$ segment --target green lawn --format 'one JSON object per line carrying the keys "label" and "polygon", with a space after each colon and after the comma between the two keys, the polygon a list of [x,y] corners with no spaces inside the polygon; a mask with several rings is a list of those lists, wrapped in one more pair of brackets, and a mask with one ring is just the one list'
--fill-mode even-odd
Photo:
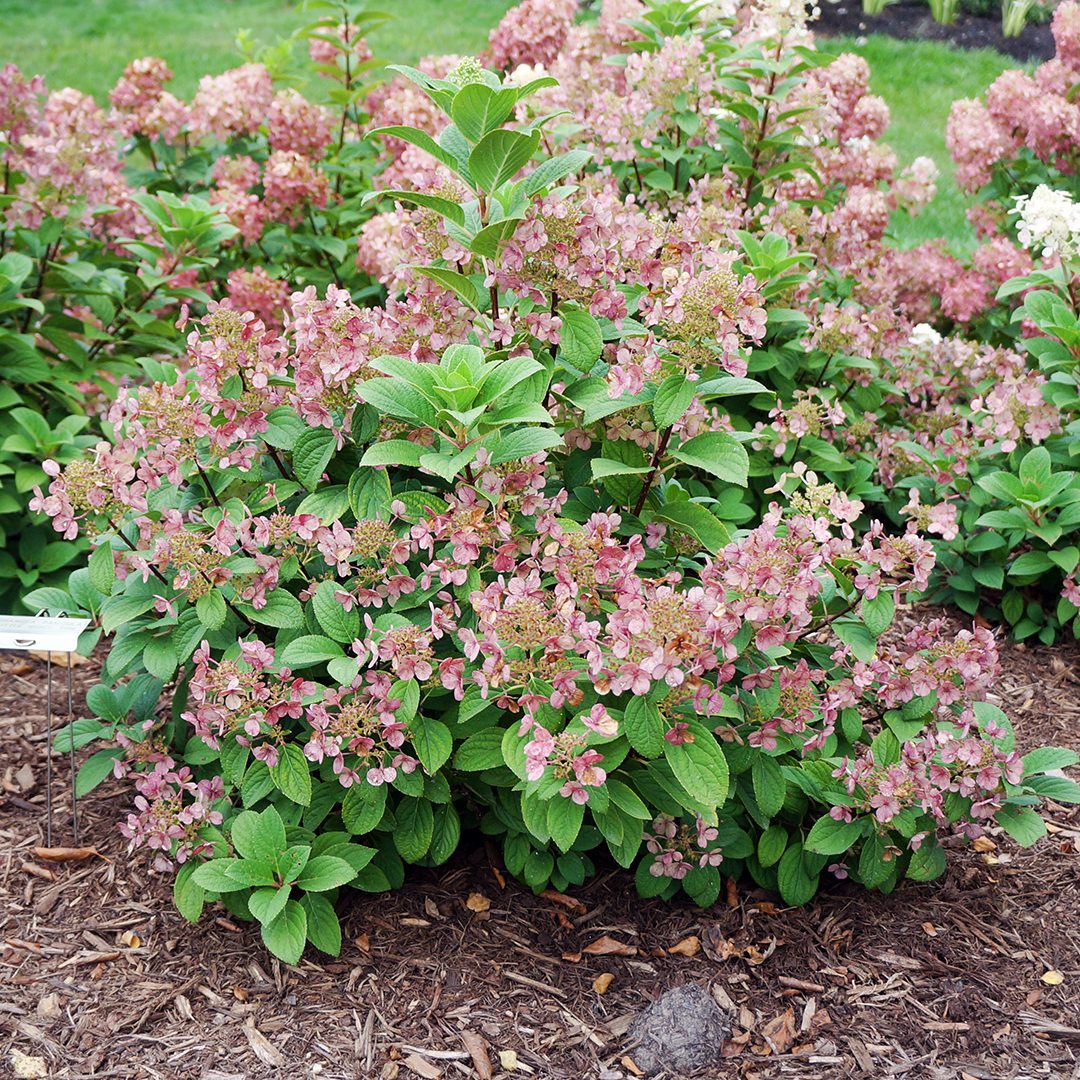
{"label": "green lawn", "polygon": [[[190,96],[202,74],[220,72],[237,63],[236,33],[248,29],[259,43],[272,44],[317,15],[301,12],[292,0],[35,0],[0,0],[0,66],[13,61],[26,71],[43,73],[52,87],[70,85],[103,98],[131,58],[150,54],[164,57],[177,75],[172,89],[181,96]],[[392,12],[395,18],[370,36],[378,56],[407,63],[429,53],[476,52],[486,44],[488,32],[514,0],[397,0],[372,4],[372,8]]]}
{"label": "green lawn", "polygon": [[982,96],[989,84],[1006,69],[1018,67],[1018,61],[991,50],[961,50],[936,42],[900,42],[882,35],[871,35],[858,45],[854,39],[821,39],[818,45],[832,52],[853,51],[866,58],[871,68],[871,90],[886,99],[892,114],[892,122],[884,137],[905,165],[921,154],[935,159],[942,173],[937,198],[914,220],[897,220],[897,238],[904,247],[935,237],[945,237],[957,251],[972,247],[976,241],[964,214],[971,201],[958,190],[952,180],[953,168],[945,143],[945,128],[951,104],[956,99]]}
{"label": "green lawn", "polygon": [[[270,44],[288,34],[306,18],[290,0],[38,0],[0,0],[0,65],[14,61],[26,71],[44,73],[52,87],[71,85],[103,98],[130,58],[150,54],[164,56],[177,74],[173,90],[183,96],[191,95],[202,73],[221,71],[237,63],[236,33],[247,29],[258,42]],[[897,234],[906,246],[939,235],[961,250],[975,242],[963,214],[968,203],[951,182],[951,165],[944,141],[945,125],[952,100],[980,95],[996,76],[1016,62],[989,50],[959,51],[938,43],[901,42],[873,34],[858,45],[853,39],[822,39],[821,46],[832,51],[852,50],[866,57],[872,68],[872,89],[887,100],[894,118],[886,136],[905,164],[922,153],[935,158],[944,174],[937,198],[915,222],[899,221]],[[431,52],[477,52],[485,43],[488,32],[513,0],[395,0],[384,5],[396,18],[372,34],[373,48],[385,59],[408,62]]]}

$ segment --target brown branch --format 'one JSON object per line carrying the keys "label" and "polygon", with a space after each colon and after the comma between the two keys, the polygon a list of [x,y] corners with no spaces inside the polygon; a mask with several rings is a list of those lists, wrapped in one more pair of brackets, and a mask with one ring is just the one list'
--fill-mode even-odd
{"label": "brown branch", "polygon": [[649,492],[659,469],[659,465],[667,448],[673,429],[669,426],[659,437],[650,465],[650,470],[644,482],[633,511],[635,517],[639,516],[645,504]]}

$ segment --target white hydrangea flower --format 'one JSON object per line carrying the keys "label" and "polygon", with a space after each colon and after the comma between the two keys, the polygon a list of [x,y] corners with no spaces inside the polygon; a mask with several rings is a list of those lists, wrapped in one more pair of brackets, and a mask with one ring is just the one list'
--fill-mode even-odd
{"label": "white hydrangea flower", "polygon": [[549,74],[543,64],[530,65],[522,63],[518,65],[504,80],[504,85],[515,87],[522,87],[535,80],[545,77]]}
{"label": "white hydrangea flower", "polygon": [[1054,190],[1045,185],[1039,185],[1031,196],[1020,196],[1015,199],[1016,210],[1019,214],[1018,237],[1021,244],[1029,249],[1041,251],[1042,256],[1060,255],[1063,259],[1075,256],[1080,249],[1080,206],[1073,202],[1067,193]]}
{"label": "white hydrangea flower", "polygon": [[942,337],[932,326],[926,323],[920,323],[913,327],[909,335],[909,342],[914,349],[930,349],[941,343]]}

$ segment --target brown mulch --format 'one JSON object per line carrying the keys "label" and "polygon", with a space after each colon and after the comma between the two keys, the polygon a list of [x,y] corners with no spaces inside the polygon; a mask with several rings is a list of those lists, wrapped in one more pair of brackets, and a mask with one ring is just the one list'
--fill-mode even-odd
{"label": "brown mulch", "polygon": [[820,3],[821,16],[812,26],[821,36],[881,34],[902,40],[926,40],[946,43],[961,49],[990,48],[1024,62],[1044,61],[1054,56],[1055,47],[1049,23],[1029,21],[1018,37],[1006,37],[1003,32],[1000,10],[996,8],[985,16],[961,10],[952,24],[944,26],[934,20],[926,0],[893,0],[880,15],[865,15],[860,0],[826,0]]}
{"label": "brown mulch", "polygon": [[[298,967],[285,967],[266,954],[255,931],[213,911],[192,928],[172,910],[168,882],[149,872],[145,857],[128,858],[115,826],[131,798],[127,785],[109,782],[80,804],[84,843],[101,853],[79,861],[47,863],[30,850],[44,841],[44,668],[5,653],[0,667],[0,1076],[18,1054],[44,1060],[47,1077],[196,1078],[215,1080],[453,1077],[611,1080],[634,1075],[624,1036],[629,1019],[665,989],[691,980],[705,985],[738,1019],[727,1069],[707,1075],[756,1078],[904,1077],[908,1078],[1080,1078],[1080,811],[1051,807],[1048,839],[1023,852],[1006,838],[953,852],[947,877],[929,885],[905,884],[888,898],[839,885],[801,910],[781,910],[773,898],[740,884],[710,911],[638,900],[625,874],[609,873],[567,899],[537,897],[508,880],[482,849],[437,871],[414,870],[401,893],[348,899],[343,915],[346,943],[337,962],[309,950]],[[1023,748],[1050,743],[1080,748],[1080,645],[1004,647],[1000,702],[1013,719]],[[70,841],[67,763],[58,759],[56,843]],[[95,680],[90,664],[74,671],[79,694]]]}

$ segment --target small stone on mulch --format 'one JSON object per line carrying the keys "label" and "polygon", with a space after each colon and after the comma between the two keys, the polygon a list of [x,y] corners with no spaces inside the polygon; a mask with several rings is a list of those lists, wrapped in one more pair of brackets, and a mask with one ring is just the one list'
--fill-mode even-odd
{"label": "small stone on mulch", "polygon": [[635,1019],[628,1031],[632,1061],[648,1076],[664,1070],[676,1073],[692,1073],[721,1061],[723,1041],[732,1033],[733,1018],[719,1008],[711,996],[696,983],[676,987],[663,994]]}

